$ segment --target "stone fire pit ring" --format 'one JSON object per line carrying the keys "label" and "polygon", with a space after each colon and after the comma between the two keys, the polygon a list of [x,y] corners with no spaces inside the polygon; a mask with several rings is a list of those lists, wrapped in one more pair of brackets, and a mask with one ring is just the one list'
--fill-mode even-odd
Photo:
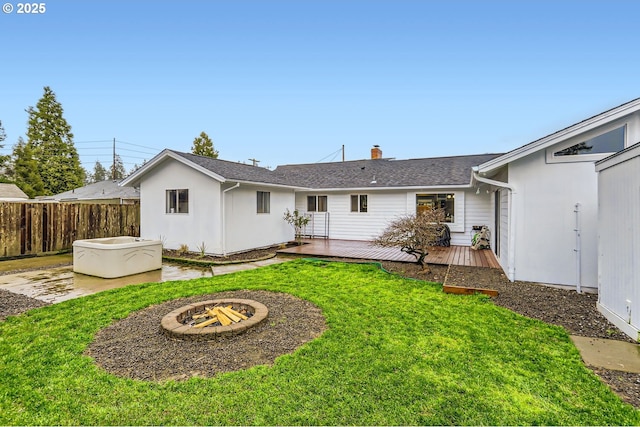
{"label": "stone fire pit ring", "polygon": [[[245,299],[223,299],[209,300],[191,304],[184,306],[172,311],[164,316],[161,321],[161,327],[164,333],[171,337],[186,340],[214,340],[218,338],[227,337],[240,334],[252,327],[259,324],[268,317],[268,310],[265,305],[253,300]],[[235,311],[246,310],[253,315],[246,320],[226,326],[209,326],[201,328],[196,328],[190,325],[183,323],[186,318],[205,311],[205,307],[224,306],[231,305]]]}

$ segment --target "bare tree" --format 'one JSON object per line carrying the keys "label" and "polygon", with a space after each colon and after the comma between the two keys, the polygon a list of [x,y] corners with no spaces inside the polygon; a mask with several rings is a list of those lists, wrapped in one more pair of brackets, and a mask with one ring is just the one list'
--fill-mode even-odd
{"label": "bare tree", "polygon": [[424,269],[429,270],[424,261],[428,253],[429,247],[439,244],[443,236],[445,212],[444,209],[438,208],[414,214],[405,215],[390,223],[380,236],[373,240],[373,244],[383,247],[398,247],[404,252],[412,255],[416,257],[416,262]]}

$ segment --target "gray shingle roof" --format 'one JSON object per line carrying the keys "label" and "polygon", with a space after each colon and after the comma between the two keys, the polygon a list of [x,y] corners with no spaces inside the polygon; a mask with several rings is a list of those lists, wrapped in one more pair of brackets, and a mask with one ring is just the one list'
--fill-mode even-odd
{"label": "gray shingle roof", "polygon": [[172,150],[168,150],[214,173],[223,177],[227,180],[238,181],[296,186],[297,184],[287,181],[273,171],[268,169],[251,165],[207,157]]}
{"label": "gray shingle roof", "polygon": [[398,160],[388,159],[362,160],[342,162],[288,165],[279,166],[273,171],[286,181],[292,182],[299,186],[319,189],[396,187],[421,186],[428,187],[454,185],[469,185],[471,178],[471,168],[501,155],[502,154],[482,154],[475,155]]}
{"label": "gray shingle roof", "polygon": [[139,191],[132,187],[122,187],[118,185],[118,181],[108,180],[98,182],[61,193],[43,198],[45,200],[101,200],[122,198],[123,199],[140,199]]}
{"label": "gray shingle roof", "polygon": [[30,198],[15,184],[9,183],[0,183],[0,199],[26,199]]}
{"label": "gray shingle roof", "polygon": [[471,168],[497,157],[502,154],[487,154],[399,160],[387,159],[369,159],[341,162],[306,164],[299,164],[279,166],[273,171],[260,167],[185,153],[168,149],[183,158],[231,181],[240,181],[321,189],[407,187],[427,187],[459,185],[469,185],[471,178]]}

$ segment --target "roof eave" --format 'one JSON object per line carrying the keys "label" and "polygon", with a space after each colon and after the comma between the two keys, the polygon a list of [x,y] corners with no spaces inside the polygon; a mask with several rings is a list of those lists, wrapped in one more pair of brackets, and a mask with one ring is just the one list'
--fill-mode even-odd
{"label": "roof eave", "polygon": [[525,156],[558,143],[572,137],[600,126],[605,123],[614,121],[640,110],[640,97],[627,103],[609,110],[537,140],[520,147],[478,166],[479,173],[484,174],[489,173]]}
{"label": "roof eave", "polygon": [[181,156],[172,150],[165,149],[140,168],[118,183],[119,186],[134,186],[138,184],[143,176],[167,158],[171,158],[192,168],[222,183],[226,181],[224,177],[213,172]]}
{"label": "roof eave", "polygon": [[256,186],[269,187],[289,189],[296,191],[305,189],[305,187],[297,186],[286,184],[273,183],[254,181],[233,179],[229,178],[226,182],[233,183],[239,183],[243,185],[249,185]]}
{"label": "roof eave", "polygon": [[411,190],[421,190],[444,189],[466,189],[471,188],[471,184],[449,184],[447,185],[434,185],[392,186],[346,187],[320,188],[302,188],[296,191],[313,192],[326,192],[369,191],[388,191]]}

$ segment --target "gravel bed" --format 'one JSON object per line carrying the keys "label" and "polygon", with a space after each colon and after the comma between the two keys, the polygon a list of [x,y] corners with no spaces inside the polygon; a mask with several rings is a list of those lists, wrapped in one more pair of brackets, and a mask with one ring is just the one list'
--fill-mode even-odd
{"label": "gravel bed", "polygon": [[5,319],[9,316],[18,315],[26,311],[48,305],[50,305],[49,303],[15,293],[0,288],[0,321]]}
{"label": "gravel bed", "polygon": [[[325,324],[320,310],[308,302],[289,295],[260,291],[235,291],[176,300],[142,310],[100,331],[86,351],[103,368],[117,375],[146,380],[185,379],[194,376],[210,376],[259,364],[271,364],[277,356],[291,352],[304,343],[322,334]],[[496,289],[500,295],[492,299],[494,303],[526,316],[563,327],[571,334],[596,338],[605,338],[633,342],[600,314],[596,308],[597,295],[548,287],[526,282],[510,283],[499,269],[431,265],[429,273],[414,264],[382,262],[383,269],[403,276],[442,283],[446,279],[447,284]],[[187,303],[230,296],[257,300],[268,306],[270,311],[268,320],[241,335],[215,342],[215,350],[202,351],[201,345],[168,338],[160,330],[159,321],[166,313]],[[629,373],[590,367],[605,383],[625,401],[640,409],[640,374]],[[49,304],[0,289],[0,319]],[[234,348],[234,357],[224,357],[225,348]],[[185,346],[198,345],[188,351]]]}
{"label": "gravel bed", "polygon": [[[107,371],[120,376],[142,380],[187,379],[194,376],[211,377],[219,373],[244,369],[257,365],[272,364],[276,357],[292,352],[301,345],[321,335],[326,328],[325,321],[320,309],[309,302],[288,294],[263,291],[230,291],[179,299],[141,310],[100,331],[84,353],[95,359],[97,364]],[[270,309],[267,319],[242,334],[213,341],[191,341],[168,337],[162,330],[160,324],[162,317],[171,311],[191,303],[224,298],[251,299],[262,303]]]}

